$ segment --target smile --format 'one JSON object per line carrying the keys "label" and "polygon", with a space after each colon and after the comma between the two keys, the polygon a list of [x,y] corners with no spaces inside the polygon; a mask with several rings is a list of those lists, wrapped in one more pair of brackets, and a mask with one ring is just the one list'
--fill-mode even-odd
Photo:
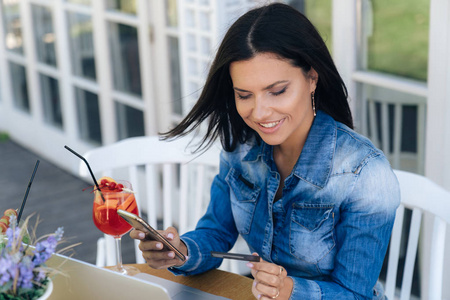
{"label": "smile", "polygon": [[279,124],[281,122],[279,121],[275,121],[277,122],[263,123],[259,123],[259,125],[265,128],[272,128]]}

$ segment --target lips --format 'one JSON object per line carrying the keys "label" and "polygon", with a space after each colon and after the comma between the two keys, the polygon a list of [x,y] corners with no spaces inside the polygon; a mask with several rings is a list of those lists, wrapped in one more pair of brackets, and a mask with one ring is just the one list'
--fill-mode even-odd
{"label": "lips", "polygon": [[259,123],[259,125],[265,128],[272,128],[279,124],[281,122],[279,121],[275,121],[277,122],[263,123]]}
{"label": "lips", "polygon": [[265,122],[263,123],[259,122],[257,123],[259,128],[259,130],[261,133],[270,134],[277,132],[280,127],[283,123],[285,119],[281,119],[281,120],[269,122]]}

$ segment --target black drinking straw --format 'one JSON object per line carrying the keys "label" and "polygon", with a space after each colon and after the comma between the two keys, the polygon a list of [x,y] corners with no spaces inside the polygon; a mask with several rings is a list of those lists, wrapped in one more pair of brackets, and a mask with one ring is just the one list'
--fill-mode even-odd
{"label": "black drinking straw", "polygon": [[64,147],[78,157],[83,160],[88,168],[89,171],[96,186],[100,194],[103,201],[106,202],[106,201],[103,195],[96,179],[91,169],[89,164],[85,158],[73,150],[69,147],[65,145]]}
{"label": "black drinking straw", "polygon": [[33,182],[35,174],[39,165],[40,161],[38,159],[35,165],[35,166],[35,167],[30,180],[28,184],[28,186],[23,200],[22,203],[21,207],[19,211],[17,219],[17,223],[19,223],[24,207],[30,190],[32,182]]}

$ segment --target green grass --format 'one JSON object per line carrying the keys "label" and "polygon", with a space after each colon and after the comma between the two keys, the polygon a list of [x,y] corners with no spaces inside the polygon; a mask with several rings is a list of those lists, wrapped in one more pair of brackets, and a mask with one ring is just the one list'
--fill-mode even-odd
{"label": "green grass", "polygon": [[[373,10],[373,33],[368,40],[368,69],[425,81],[427,80],[428,55],[429,13],[430,0],[375,0],[371,1]],[[306,14],[319,31],[326,42],[328,47],[332,53],[331,19],[331,0],[306,0]]]}
{"label": "green grass", "polygon": [[0,142],[4,142],[9,140],[9,136],[8,133],[4,132],[0,132]]}
{"label": "green grass", "polygon": [[305,7],[305,13],[308,18],[314,25],[324,40],[330,52],[332,52],[332,32],[331,28],[332,18],[331,19],[332,9],[331,0],[306,0]]}
{"label": "green grass", "polygon": [[372,1],[374,14],[373,34],[369,39],[368,67],[370,69],[399,75],[420,80],[427,80],[428,52],[429,12],[429,0],[398,0],[394,1],[382,0]]}

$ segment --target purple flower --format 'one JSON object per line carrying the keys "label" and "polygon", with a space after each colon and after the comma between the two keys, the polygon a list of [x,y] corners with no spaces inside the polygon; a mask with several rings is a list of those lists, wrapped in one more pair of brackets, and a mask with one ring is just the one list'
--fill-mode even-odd
{"label": "purple flower", "polygon": [[36,243],[35,248],[32,253],[26,252],[24,248],[29,246],[22,243],[22,238],[26,229],[14,225],[15,220],[13,217],[11,226],[7,229],[6,234],[7,241],[0,240],[1,245],[0,250],[0,293],[15,294],[15,291],[20,294],[22,289],[26,290],[33,289],[36,283],[41,283],[47,278],[50,271],[45,265],[46,261],[50,258],[55,251],[58,243],[62,238],[64,231],[62,227],[58,228],[53,235],[48,235],[46,239]]}
{"label": "purple flower", "polygon": [[58,227],[58,228],[55,232],[55,238],[58,242],[59,241],[61,240],[64,233],[64,228],[62,227]]}
{"label": "purple flower", "polygon": [[33,265],[29,256],[24,256],[26,257],[23,257],[22,261],[19,267],[19,274],[17,287],[27,288],[32,288],[33,286],[32,282],[33,276]]}
{"label": "purple flower", "polygon": [[[12,245],[14,245],[18,242],[18,238],[20,235],[21,230],[19,227],[15,227],[14,229],[11,227],[9,227],[6,232],[6,234],[8,242],[6,246],[8,249],[8,247],[12,247]],[[21,242],[20,240],[19,242]]]}
{"label": "purple flower", "polygon": [[6,256],[5,258],[3,257],[0,258],[0,286],[2,286],[6,283],[12,278],[11,274],[11,270],[13,266],[12,261]]}
{"label": "purple flower", "polygon": [[54,235],[51,235],[45,240],[36,244],[36,246],[34,252],[33,251],[34,257],[33,262],[35,266],[45,263],[51,256],[55,251],[58,242]]}
{"label": "purple flower", "polygon": [[38,268],[34,270],[35,272],[35,276],[34,281],[38,282],[42,282],[47,276],[46,271],[45,273],[45,269],[41,268]]}

